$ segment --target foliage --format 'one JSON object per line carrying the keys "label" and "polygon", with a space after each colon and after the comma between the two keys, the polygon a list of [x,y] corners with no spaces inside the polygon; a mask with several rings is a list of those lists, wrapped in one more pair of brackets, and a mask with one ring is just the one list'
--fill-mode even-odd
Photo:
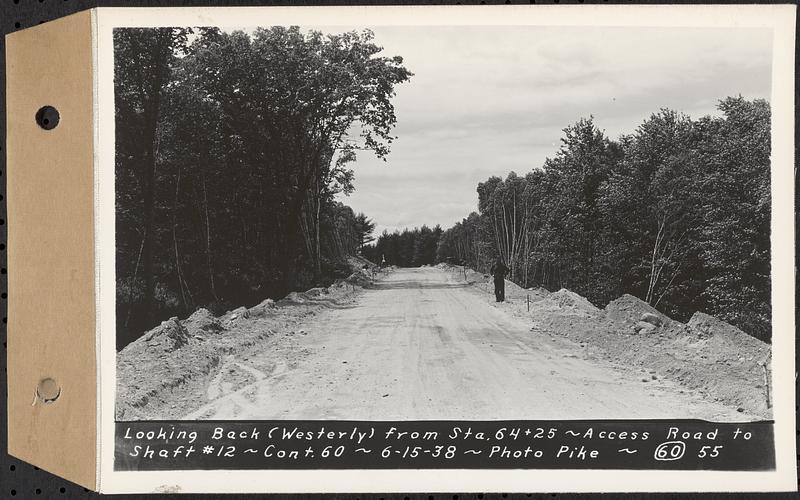
{"label": "foliage", "polygon": [[643,122],[634,133],[611,141],[595,125],[592,118],[584,119],[565,129],[561,148],[541,167],[521,177],[512,171],[506,178],[492,177],[478,185],[478,210],[443,233],[438,243],[437,260],[464,263],[484,273],[498,255],[512,271],[510,278],[525,287],[570,288],[601,306],[626,292],[639,297],[676,318],[686,320],[697,310],[716,316],[765,341],[770,341],[770,109],[764,100],[749,101],[738,97],[723,99],[718,106],[723,116],[694,119],[664,108]]}
{"label": "foliage", "polygon": [[289,291],[328,282],[343,271],[338,263],[368,242],[374,225],[368,218],[333,200],[336,195],[352,193],[354,175],[348,167],[359,151],[369,151],[383,159],[389,154],[395,117],[392,101],[395,86],[411,78],[400,57],[384,57],[369,31],[326,35],[313,31],[305,33],[294,26],[228,33],[215,29],[115,29],[116,160],[118,348],[167,316],[187,313],[202,305],[218,312],[227,307],[283,296]]}
{"label": "foliage", "polygon": [[416,267],[424,265],[433,265],[436,261],[437,246],[443,231],[438,225],[432,229],[427,226],[390,233],[384,231],[378,238],[375,244],[364,247],[364,256],[373,262],[402,267]]}

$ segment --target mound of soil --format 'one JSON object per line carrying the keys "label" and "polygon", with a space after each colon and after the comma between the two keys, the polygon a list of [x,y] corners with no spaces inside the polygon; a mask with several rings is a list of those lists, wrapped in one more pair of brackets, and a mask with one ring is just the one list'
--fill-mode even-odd
{"label": "mound of soil", "polygon": [[[531,293],[526,289],[507,279],[505,281],[505,290],[506,296],[513,297],[524,297],[527,295],[531,295]],[[491,277],[489,277],[489,278],[491,282]]]}
{"label": "mound of soil", "polygon": [[[609,303],[603,310],[599,310],[583,297],[568,290],[562,289],[531,303],[529,312],[523,300],[504,305],[503,309],[530,322],[533,335],[547,334],[560,336],[584,346],[590,354],[629,368],[639,369],[645,374],[644,379],[648,380],[652,377],[669,379],[709,400],[715,400],[765,418],[771,418],[771,410],[767,405],[764,369],[769,370],[769,346],[732,326],[708,315],[697,313],[687,325],[671,319],[636,297],[625,295]],[[637,325],[643,333],[637,335],[634,329]],[[662,323],[657,328],[653,323]]]}
{"label": "mound of soil", "polygon": [[[525,302],[529,299],[531,303],[540,301],[551,295],[552,293],[541,287],[537,288],[526,289],[509,280],[505,280],[505,294],[507,299],[516,299]],[[489,288],[493,290],[493,283],[491,277],[489,279]]]}
{"label": "mound of soil", "polygon": [[[182,322],[175,317],[163,322],[117,353],[117,393],[116,418],[120,420],[156,419],[184,414],[197,402],[186,398],[187,387],[202,387],[223,356],[243,350],[278,332],[291,335],[296,324],[303,318],[314,313],[314,308],[354,301],[353,287],[340,282],[325,288],[314,288],[305,292],[294,292],[278,302],[268,299],[251,308],[239,307],[217,318],[208,309],[200,308]],[[371,282],[363,266],[375,266],[362,258],[356,257],[350,260],[359,268],[350,276],[355,284],[363,286]],[[276,307],[304,304],[305,307]]]}
{"label": "mound of soil", "polygon": [[563,309],[570,309],[576,312],[591,315],[598,315],[601,311],[585,298],[569,290],[563,288],[555,292],[551,293],[541,301],[543,305],[551,305]]}
{"label": "mound of soil", "polygon": [[700,332],[702,337],[707,337],[718,340],[724,340],[726,344],[732,345],[737,348],[750,349],[768,349],[767,344],[747,334],[741,330],[717,318],[701,312],[696,312],[688,322],[688,326]]}
{"label": "mound of soil", "polygon": [[372,281],[370,277],[365,273],[361,270],[360,270],[350,275],[345,281],[350,284],[365,287],[370,285]]}
{"label": "mound of soil", "polygon": [[278,304],[283,305],[290,305],[293,303],[301,303],[299,304],[305,303],[308,299],[304,292],[292,292],[282,299],[278,301]]}
{"label": "mound of soil", "polygon": [[[594,334],[583,330],[587,325],[559,330],[567,337],[586,342],[599,350],[605,358],[624,365],[641,367],[644,372],[677,382],[688,389],[697,391],[710,400],[716,400],[766,418],[770,417],[771,411],[767,404],[764,371],[769,369],[769,346],[722,321],[702,313],[696,313],[688,325],[672,320],[636,297],[625,295],[606,306],[606,326],[601,321],[593,324]],[[633,335],[635,326],[641,323],[652,324],[640,321],[644,315],[653,315],[664,323],[661,327],[650,329],[648,334]]]}
{"label": "mound of soil", "polygon": [[661,313],[651,306],[646,302],[628,294],[626,294],[611,302],[604,308],[607,318],[618,325],[624,330],[634,331],[635,326],[647,313],[660,319],[662,324],[667,328],[671,321],[667,316]]}
{"label": "mound of soil", "polygon": [[546,289],[542,287],[537,287],[535,288],[531,288],[526,291],[530,296],[532,301],[537,300],[537,301],[546,298],[552,293]]}
{"label": "mound of soil", "polygon": [[185,383],[192,378],[209,372],[219,361],[218,354],[211,350],[192,348],[206,344],[197,338],[189,336],[188,329],[175,318],[171,318],[127,346],[117,354],[117,401],[116,418],[122,420],[143,418],[142,408],[158,399],[163,404],[169,404],[167,394],[174,388]]}
{"label": "mound of soil", "polygon": [[187,343],[189,338],[189,333],[185,327],[179,322],[177,317],[173,317],[168,320],[161,323],[160,325],[146,333],[143,337],[144,342],[147,346],[167,352],[171,352],[181,347]]}
{"label": "mound of soil", "polygon": [[182,323],[190,335],[197,335],[219,333],[225,329],[221,323],[211,312],[204,308],[201,308],[196,311],[188,318],[182,322]]}
{"label": "mound of soil", "polygon": [[267,299],[247,310],[251,317],[264,317],[270,314],[276,308],[275,302],[271,299]]}
{"label": "mound of soil", "polygon": [[[183,322],[172,317],[127,346],[117,354],[117,397],[115,415],[118,420],[128,420],[178,418],[197,406],[197,401],[190,395],[206,386],[211,374],[220,364],[225,356],[243,351],[275,334],[292,335],[303,318],[315,313],[315,308],[322,308],[332,304],[351,303],[357,295],[350,286],[339,283],[318,293],[325,296],[323,300],[309,300],[307,293],[297,293],[289,296],[306,302],[304,307],[278,307],[270,298],[250,309],[240,307],[216,319],[207,309],[199,309]],[[284,299],[283,305],[298,305]]]}
{"label": "mound of soil", "polygon": [[370,269],[377,268],[378,266],[372,262],[361,256],[351,256],[353,255],[347,257],[346,261],[348,266],[352,272],[357,272],[365,268]]}
{"label": "mound of soil", "polygon": [[249,312],[247,308],[242,306],[227,313],[221,318],[220,317],[222,323],[226,328],[230,328],[235,325],[239,322],[245,319],[249,318]]}
{"label": "mound of soil", "polygon": [[[704,393],[707,398],[724,402],[728,404],[768,418],[772,414],[767,404],[767,388],[770,366],[770,350],[768,345],[748,335],[734,327],[714,317],[697,312],[689,324],[685,325],[673,320],[665,330],[663,335],[656,336],[658,343],[656,349],[652,349],[648,343],[642,343],[641,348],[633,347],[624,357],[658,370],[687,387]],[[637,346],[638,342],[632,341],[630,346]]]}

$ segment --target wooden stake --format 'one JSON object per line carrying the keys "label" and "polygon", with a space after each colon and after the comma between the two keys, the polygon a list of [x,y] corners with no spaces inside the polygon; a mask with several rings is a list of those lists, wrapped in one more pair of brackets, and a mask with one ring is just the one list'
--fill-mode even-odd
{"label": "wooden stake", "polygon": [[764,380],[766,392],[767,407],[770,408],[771,406],[770,393],[770,389],[768,373],[766,363],[762,363],[762,366],[764,374]]}

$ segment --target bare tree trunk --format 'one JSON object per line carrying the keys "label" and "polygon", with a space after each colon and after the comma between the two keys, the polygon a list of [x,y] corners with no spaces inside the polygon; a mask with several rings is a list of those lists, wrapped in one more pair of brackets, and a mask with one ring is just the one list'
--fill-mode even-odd
{"label": "bare tree trunk", "polygon": [[145,97],[146,140],[146,148],[143,155],[144,172],[144,191],[143,195],[144,209],[144,233],[145,237],[142,255],[143,259],[143,271],[145,286],[143,301],[143,319],[149,327],[153,320],[154,276],[153,270],[155,233],[154,228],[156,154],[161,95],[161,90],[166,75],[169,50],[169,38],[159,31],[152,55],[155,68],[149,89],[149,96]]}
{"label": "bare tree trunk", "polygon": [[136,263],[133,275],[129,289],[128,304],[128,309],[124,326],[127,327],[129,323],[131,315],[132,307],[132,303],[133,288],[135,285],[140,263],[142,257],[143,251],[147,237],[146,233],[143,237]]}
{"label": "bare tree trunk", "polygon": [[[180,186],[182,171],[182,167],[178,173],[176,184],[175,194],[172,211],[172,230],[174,250],[176,270],[181,296],[185,310],[194,309],[194,302],[189,287],[186,283],[184,278],[180,261],[179,251],[177,237],[177,209]],[[190,299],[187,301],[187,294]]]}
{"label": "bare tree trunk", "polygon": [[665,219],[658,220],[658,229],[651,256],[650,273],[648,288],[645,300],[649,305],[653,298],[653,293],[657,278],[658,254],[659,256],[660,248],[663,238]]}
{"label": "bare tree trunk", "polygon": [[320,231],[321,194],[320,189],[319,181],[317,178],[316,185],[316,207],[315,216],[315,246],[316,244],[315,253],[315,278],[318,283],[321,279],[321,254]]}
{"label": "bare tree trunk", "polygon": [[219,299],[216,292],[212,262],[211,249],[211,236],[207,193],[205,176],[201,168],[201,177],[203,192],[206,229],[206,246],[207,268],[209,277],[210,291],[215,300],[218,301]]}
{"label": "bare tree trunk", "polygon": [[179,168],[176,183],[175,193],[172,210],[172,231],[175,261],[175,265],[177,277],[184,309],[188,306],[185,293],[184,294],[183,282],[181,274],[181,270],[176,231],[177,225],[177,206],[182,170],[182,168]]}

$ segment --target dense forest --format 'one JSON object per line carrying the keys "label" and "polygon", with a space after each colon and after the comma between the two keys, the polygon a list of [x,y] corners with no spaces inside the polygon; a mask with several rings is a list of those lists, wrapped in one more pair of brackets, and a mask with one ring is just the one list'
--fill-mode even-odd
{"label": "dense forest", "polygon": [[440,238],[444,231],[438,225],[432,229],[427,226],[390,233],[384,231],[378,238],[374,245],[368,245],[363,248],[363,255],[372,262],[403,267],[416,267],[424,265],[431,265],[437,263],[437,251]]}
{"label": "dense forest", "polygon": [[324,284],[346,273],[345,258],[369,242],[374,223],[336,200],[335,195],[353,191],[353,172],[348,166],[362,150],[385,159],[390,150],[396,118],[392,100],[396,86],[412,77],[400,57],[382,57],[370,31],[325,35],[292,28],[277,27],[246,32],[225,33],[217,29],[115,29],[117,345],[119,349],[163,319],[173,315],[185,315],[201,306],[220,314],[225,308],[285,295],[289,291]]}
{"label": "dense forest", "polygon": [[408,267],[455,261],[485,272],[499,255],[511,269],[511,279],[525,287],[569,288],[601,306],[626,292],[637,296],[677,319],[686,320],[695,310],[710,313],[767,342],[770,336],[770,107],[766,101],[729,97],[719,103],[720,115],[694,119],[666,108],[656,112],[631,133],[612,140],[588,117],[566,128],[559,151],[526,173],[489,178],[477,186],[477,210],[447,230],[426,226],[373,236],[374,221],[336,200],[354,190],[352,164],[361,151],[386,160],[393,140],[395,87],[412,78],[400,57],[385,57],[369,31],[326,35],[278,26],[249,33],[200,28],[115,29],[117,347],[122,347],[169,315],[185,316],[200,306],[215,312],[331,282],[350,273],[345,257],[361,252],[375,262]]}
{"label": "dense forest", "polygon": [[491,177],[477,186],[478,210],[441,234],[436,260],[459,262],[486,272],[497,254],[502,257],[511,270],[511,279],[525,287],[542,286],[551,290],[566,287],[602,306],[624,293],[635,295],[675,318],[685,320],[697,310],[712,314],[767,342],[771,336],[770,273],[770,110],[768,102],[737,97],[720,101],[721,116],[694,119],[666,108],[652,115],[631,134],[612,141],[590,119],[583,119],[565,129],[560,149],[540,167],[521,176],[511,171],[505,178]]}

